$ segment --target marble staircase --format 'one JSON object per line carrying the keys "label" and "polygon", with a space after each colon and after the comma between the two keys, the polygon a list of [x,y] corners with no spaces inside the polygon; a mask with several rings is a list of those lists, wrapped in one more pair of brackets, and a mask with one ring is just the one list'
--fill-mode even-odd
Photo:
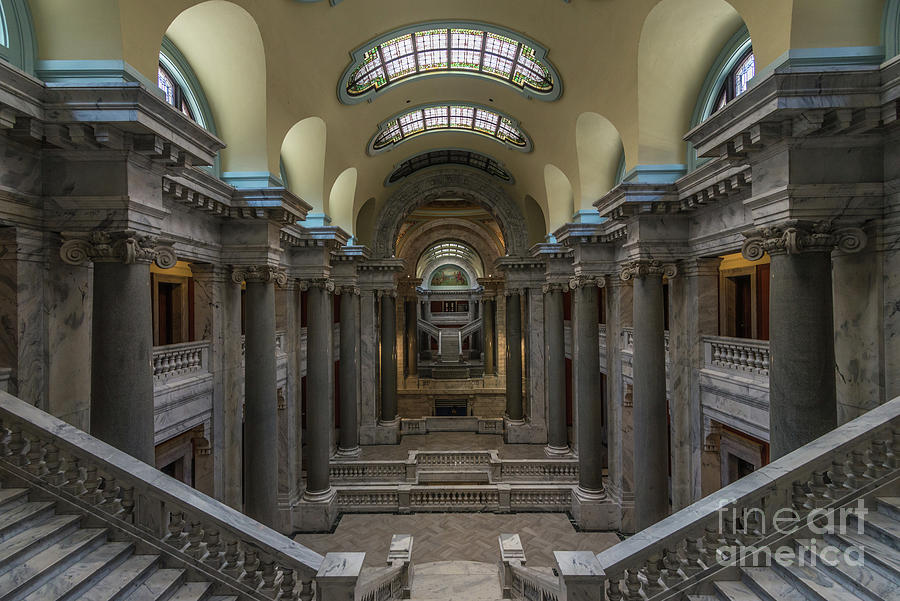
{"label": "marble staircase", "polygon": [[134,541],[123,540],[110,529],[96,526],[79,513],[59,510],[55,502],[33,499],[28,488],[4,487],[0,488],[0,600],[51,601],[237,601],[237,596],[214,595],[212,581],[188,581],[186,570],[167,568],[159,554],[139,552]]}
{"label": "marble staircase", "polygon": [[772,565],[739,567],[739,578],[713,582],[713,595],[688,595],[689,601],[890,601],[900,597],[900,497],[874,497],[865,515],[848,514],[849,520],[839,531],[826,533],[823,538],[803,537],[794,538],[789,547],[796,553],[797,560],[790,562],[764,562]]}
{"label": "marble staircase", "polygon": [[460,362],[461,352],[459,337],[459,330],[453,329],[442,329],[440,332],[440,362],[454,364]]}

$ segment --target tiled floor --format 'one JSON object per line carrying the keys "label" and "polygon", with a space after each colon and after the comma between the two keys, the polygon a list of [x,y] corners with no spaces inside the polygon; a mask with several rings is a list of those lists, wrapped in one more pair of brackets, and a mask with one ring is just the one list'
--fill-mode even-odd
{"label": "tiled floor", "polygon": [[384,566],[392,533],[412,534],[414,538],[412,559],[414,563],[456,560],[496,563],[500,558],[498,539],[499,533],[519,533],[524,547],[528,566],[554,566],[553,550],[589,550],[598,553],[619,541],[613,532],[582,533],[575,531],[565,514],[534,513],[516,514],[436,514],[422,513],[411,515],[371,514],[345,514],[333,534],[300,534],[294,537],[296,541],[322,554],[329,552],[363,551],[367,553],[365,566]]}

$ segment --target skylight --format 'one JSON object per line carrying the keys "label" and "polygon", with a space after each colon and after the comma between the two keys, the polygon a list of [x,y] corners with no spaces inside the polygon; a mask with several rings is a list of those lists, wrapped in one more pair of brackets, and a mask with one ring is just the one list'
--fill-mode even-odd
{"label": "skylight", "polygon": [[527,95],[549,100],[555,100],[561,93],[559,79],[550,63],[545,58],[546,51],[533,42],[504,29],[477,23],[431,23],[406,28],[371,41],[353,53],[353,62],[342,77],[339,93],[344,103],[357,102],[393,84],[413,77],[443,73],[482,76],[497,80],[517,88]]}
{"label": "skylight", "polygon": [[503,144],[511,146],[524,152],[531,151],[531,141],[514,120],[509,117],[482,106],[461,104],[431,105],[415,108],[396,116],[380,125],[379,131],[369,144],[369,153],[387,150],[406,140],[419,135],[442,131],[460,131],[473,133],[490,137]]}

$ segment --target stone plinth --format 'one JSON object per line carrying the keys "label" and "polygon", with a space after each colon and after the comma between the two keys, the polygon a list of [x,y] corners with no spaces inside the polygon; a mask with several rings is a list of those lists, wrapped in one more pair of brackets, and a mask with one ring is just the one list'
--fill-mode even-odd
{"label": "stone plinth", "polygon": [[320,495],[305,493],[298,503],[292,509],[293,530],[304,532],[326,532],[332,529],[338,516],[337,495],[336,490],[332,488]]}

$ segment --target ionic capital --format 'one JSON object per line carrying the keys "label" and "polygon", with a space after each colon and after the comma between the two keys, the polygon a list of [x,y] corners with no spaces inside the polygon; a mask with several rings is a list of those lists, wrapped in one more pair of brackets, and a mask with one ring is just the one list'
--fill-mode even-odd
{"label": "ionic capital", "polygon": [[360,295],[360,290],[359,286],[351,285],[344,285],[340,286],[335,286],[334,290],[334,294],[338,295],[342,295],[344,294],[358,296]]}
{"label": "ionic capital", "polygon": [[623,264],[620,274],[621,281],[629,281],[635,278],[641,278],[651,276],[664,276],[669,279],[674,278],[677,274],[677,266],[673,263],[662,263],[661,261],[652,259],[639,259]]}
{"label": "ionic capital", "polygon": [[758,228],[744,233],[746,239],[741,250],[743,257],[751,262],[760,259],[765,255],[796,254],[815,252],[830,252],[837,249],[850,253],[859,251],[866,246],[867,236],[859,227],[837,227],[830,221],[807,222],[796,220],[792,220],[782,224]]}
{"label": "ionic capital", "polygon": [[333,294],[336,289],[334,281],[328,278],[313,278],[300,281],[300,291],[307,291],[311,289],[321,289]]}
{"label": "ionic capital", "polygon": [[396,289],[383,289],[377,291],[377,296],[380,300],[380,298],[387,297],[396,298],[398,294]]}
{"label": "ionic capital", "polygon": [[232,272],[232,281],[235,283],[247,282],[248,283],[266,283],[273,282],[280,286],[284,286],[287,282],[287,275],[284,269],[269,265],[252,265],[235,267]]}
{"label": "ionic capital", "polygon": [[599,276],[579,274],[570,278],[568,284],[569,288],[573,290],[583,287],[590,287],[605,288],[607,284],[607,277],[602,275]]}
{"label": "ionic capital", "polygon": [[508,287],[504,289],[504,296],[509,297],[513,295],[523,295],[523,290],[519,288],[513,287]]}
{"label": "ionic capital", "polygon": [[542,292],[545,294],[556,291],[563,291],[568,288],[568,284],[559,283],[555,282],[550,282],[542,284]]}
{"label": "ionic capital", "polygon": [[156,236],[142,234],[129,230],[121,231],[95,231],[84,234],[63,233],[64,241],[60,249],[61,259],[67,264],[80,265],[86,262],[121,262],[125,264],[154,263],[164,270],[176,265],[177,257],[170,241],[160,239]]}

